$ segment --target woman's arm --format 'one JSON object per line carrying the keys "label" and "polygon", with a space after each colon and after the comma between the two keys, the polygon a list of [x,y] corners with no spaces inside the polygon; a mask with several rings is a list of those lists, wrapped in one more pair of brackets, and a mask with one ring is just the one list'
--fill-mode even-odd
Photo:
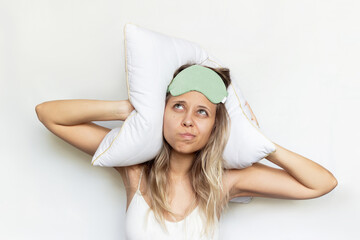
{"label": "woman's arm", "polygon": [[35,110],[40,121],[53,133],[67,142],[92,156],[96,151],[103,138],[111,129],[106,128],[93,123],[90,121],[98,121],[119,120],[124,121],[134,108],[133,107],[128,100],[113,101],[95,100],[58,100],[45,102],[36,106]]}
{"label": "woman's arm", "polygon": [[[231,198],[244,196],[267,197],[293,199],[307,199],[321,196],[329,192],[337,186],[337,179],[327,169],[309,159],[275,144],[277,150],[265,158],[284,169],[273,168],[259,163],[252,164],[252,166],[244,169],[229,170],[227,177],[228,184],[230,191]],[[253,119],[256,118],[249,105]]]}
{"label": "woman's arm", "polygon": [[277,150],[266,158],[284,169],[273,168],[260,163],[256,163],[250,167],[244,169],[230,170],[228,174],[231,188],[230,194],[232,198],[243,196],[266,197],[290,199],[307,199],[319,197],[333,190],[337,185],[337,180],[328,170],[316,163],[296,153],[290,151],[276,144]]}
{"label": "woman's arm", "polygon": [[320,165],[311,160],[300,155],[275,144],[277,150],[269,155],[266,159],[281,167],[289,174],[300,183],[307,188],[312,190],[317,195],[322,195],[327,193],[337,186],[337,181],[335,177],[326,169]]}

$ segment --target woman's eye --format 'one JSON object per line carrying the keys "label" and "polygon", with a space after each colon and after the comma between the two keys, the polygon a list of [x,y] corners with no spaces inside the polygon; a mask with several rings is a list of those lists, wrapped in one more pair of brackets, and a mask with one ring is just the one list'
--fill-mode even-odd
{"label": "woman's eye", "polygon": [[199,112],[203,112],[204,113],[200,115],[208,115],[206,111],[202,109],[200,110],[199,111]]}
{"label": "woman's eye", "polygon": [[174,107],[177,108],[177,106],[183,106],[180,104],[175,104]]}
{"label": "woman's eye", "polygon": [[[201,109],[197,111],[201,114],[200,115],[208,116],[207,110],[206,112],[204,109]],[[183,107],[183,105],[181,104],[175,104],[174,107],[176,109],[182,109]],[[182,108],[177,108],[180,107]]]}

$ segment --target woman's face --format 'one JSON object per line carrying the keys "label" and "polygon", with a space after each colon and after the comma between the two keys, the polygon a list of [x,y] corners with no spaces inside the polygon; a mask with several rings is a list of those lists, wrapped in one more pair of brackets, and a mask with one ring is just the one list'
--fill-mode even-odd
{"label": "woman's face", "polygon": [[[204,147],[210,136],[215,122],[216,110],[216,105],[209,101],[202,93],[195,91],[191,91],[175,97],[171,96],[166,104],[164,113],[163,130],[164,137],[174,150],[183,153],[192,153]],[[184,135],[185,133],[192,134],[192,136]]]}

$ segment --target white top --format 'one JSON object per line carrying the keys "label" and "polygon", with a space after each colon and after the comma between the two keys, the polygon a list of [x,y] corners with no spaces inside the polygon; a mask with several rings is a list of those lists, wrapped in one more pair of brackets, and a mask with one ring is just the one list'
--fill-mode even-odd
{"label": "white top", "polygon": [[126,225],[125,229],[126,233],[126,239],[131,240],[153,239],[160,240],[169,239],[173,240],[188,239],[205,240],[210,239],[215,240],[219,239],[219,224],[215,229],[213,238],[208,238],[200,235],[202,230],[203,223],[199,213],[198,205],[185,219],[177,222],[173,222],[165,220],[165,223],[169,234],[165,232],[161,226],[157,221],[152,211],[140,192],[140,186],[143,170],[142,170],[136,193],[131,201],[126,214],[126,219],[125,221]]}

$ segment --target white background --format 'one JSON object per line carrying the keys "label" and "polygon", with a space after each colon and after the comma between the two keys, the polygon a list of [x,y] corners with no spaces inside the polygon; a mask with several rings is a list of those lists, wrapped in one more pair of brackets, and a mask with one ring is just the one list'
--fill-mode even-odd
{"label": "white background", "polygon": [[[125,193],[120,175],[114,169],[91,166],[91,157],[56,137],[39,122],[35,113],[35,106],[44,101],[60,99],[91,99],[114,100],[127,99],[125,74],[123,26],[127,23],[133,23],[171,36],[183,38],[197,43],[224,63],[236,77],[259,122],[263,133],[274,142],[319,163],[331,171],[338,180],[337,188],[323,197],[310,200],[285,200],[256,198],[249,204],[230,204],[230,210],[222,218],[222,239],[310,240],[315,239],[360,239],[359,227],[360,205],[359,171],[360,73],[360,3],[354,0],[254,1],[234,0],[131,1],[99,0],[31,0],[0,0],[0,138],[1,156],[0,179],[0,239],[72,240],[84,239],[88,240],[103,239],[107,240],[124,239]],[[110,127],[120,126],[121,122],[98,123]]]}

